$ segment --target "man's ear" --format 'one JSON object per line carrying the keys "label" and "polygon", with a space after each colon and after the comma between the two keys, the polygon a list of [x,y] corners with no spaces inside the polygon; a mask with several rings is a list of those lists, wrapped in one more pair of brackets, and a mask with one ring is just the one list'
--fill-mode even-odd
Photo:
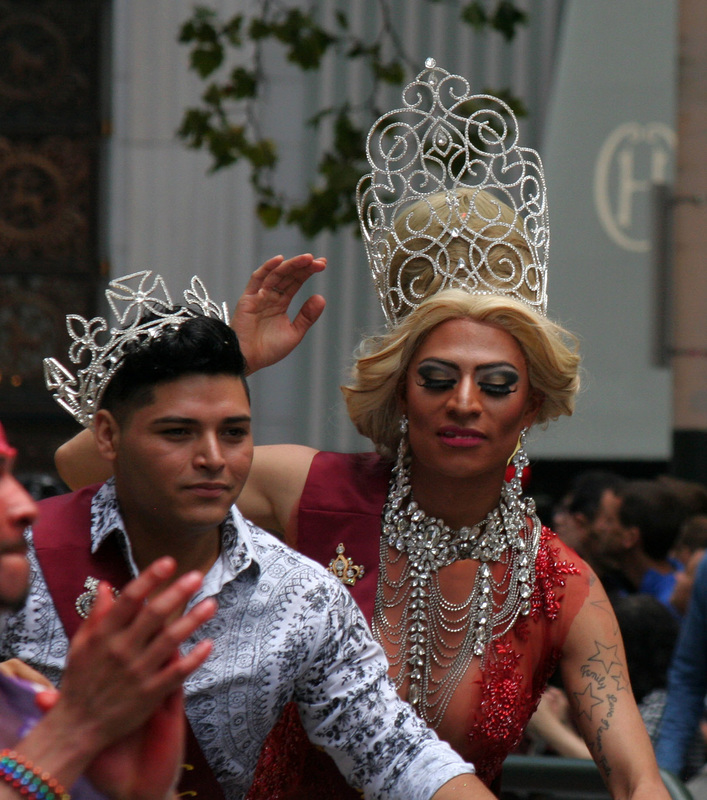
{"label": "man's ear", "polygon": [[117,453],[120,437],[120,428],[114,416],[107,409],[101,409],[94,415],[93,426],[94,439],[99,452],[104,459],[111,461],[115,459]]}

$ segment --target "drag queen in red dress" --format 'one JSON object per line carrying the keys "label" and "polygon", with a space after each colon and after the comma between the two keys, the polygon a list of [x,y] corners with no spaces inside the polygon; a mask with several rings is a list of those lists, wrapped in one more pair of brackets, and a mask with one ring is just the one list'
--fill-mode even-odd
{"label": "drag queen in red dress", "polygon": [[[538,520],[533,501],[523,496],[521,477],[528,463],[524,445],[528,428],[572,412],[578,387],[579,360],[573,337],[546,317],[548,227],[544,180],[538,154],[518,145],[515,117],[500,99],[470,95],[468,82],[429,63],[403,94],[403,107],[377,120],[366,141],[371,172],[361,180],[358,196],[364,242],[388,330],[363,342],[344,393],[352,423],[374,444],[376,453],[345,455],[288,445],[257,447],[253,467],[238,504],[245,515],[326,566],[351,589],[389,660],[389,673],[401,696],[495,788],[505,756],[517,746],[550,676],[558,667],[579,728],[614,798],[667,800],[648,738],[633,699],[617,624],[603,588],[589,567]],[[323,298],[311,297],[291,323],[287,314],[290,301],[309,275],[324,268],[323,261],[306,256],[285,261],[275,257],[254,273],[232,320],[252,371],[280,360],[323,310]],[[291,707],[265,747],[250,799],[345,797],[347,792],[317,752],[310,750]],[[70,483],[101,477],[71,474],[65,463],[89,462],[73,442],[59,456],[60,469]]]}

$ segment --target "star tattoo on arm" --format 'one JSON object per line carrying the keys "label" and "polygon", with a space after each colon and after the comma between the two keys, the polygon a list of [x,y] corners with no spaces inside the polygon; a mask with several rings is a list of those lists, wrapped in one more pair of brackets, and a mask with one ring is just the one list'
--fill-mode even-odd
{"label": "star tattoo on arm", "polygon": [[592,688],[592,684],[588,684],[583,692],[573,692],[577,709],[577,713],[578,717],[585,716],[592,721],[593,713],[593,709],[604,702],[602,698],[594,694]]}
{"label": "star tattoo on arm", "polygon": [[613,666],[616,665],[621,668],[623,665],[617,655],[617,651],[618,645],[606,646],[595,640],[595,645],[598,651],[587,659],[603,666],[607,675],[609,675]]}

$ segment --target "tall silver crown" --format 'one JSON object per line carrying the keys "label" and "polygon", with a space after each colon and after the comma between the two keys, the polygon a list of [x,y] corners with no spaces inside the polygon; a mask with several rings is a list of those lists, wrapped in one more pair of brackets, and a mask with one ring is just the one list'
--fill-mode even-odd
{"label": "tall silver crown", "polygon": [[111,281],[105,294],[116,321],[116,327],[109,327],[108,320],[97,316],[89,321],[78,315],[67,315],[67,328],[72,341],[68,353],[70,361],[76,365],[85,365],[77,370],[75,376],[54,358],[44,358],[44,373],[46,385],[58,403],[85,427],[89,427],[98,408],[105,389],[122,362],[128,345],[159,337],[164,328],[174,329],[199,314],[219,319],[227,324],[229,318],[226,304],[219,306],[210,299],[201,280],[194,275],[189,288],[183,294],[186,306],[175,308],[162,276],[148,271],[139,271]]}
{"label": "tall silver crown", "polygon": [[471,95],[468,80],[441,69],[431,57],[425,63],[426,68],[402,92],[403,107],[386,113],[374,123],[367,137],[367,156],[372,171],[363,176],[357,188],[357,203],[363,237],[375,284],[389,325],[394,325],[431,293],[447,288],[460,288],[473,293],[507,295],[524,302],[542,314],[546,314],[549,231],[545,180],[539,155],[534,150],[518,146],[517,119],[506,102],[486,94]]}

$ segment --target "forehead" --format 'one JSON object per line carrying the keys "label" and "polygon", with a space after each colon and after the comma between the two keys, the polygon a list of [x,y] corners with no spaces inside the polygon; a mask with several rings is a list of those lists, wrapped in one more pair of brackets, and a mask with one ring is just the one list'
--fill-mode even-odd
{"label": "forehead", "polygon": [[244,382],[241,378],[226,374],[209,375],[205,374],[185,375],[176,380],[154,386],[152,402],[141,410],[144,416],[151,417],[166,415],[192,417],[241,416],[250,414],[250,407]]}
{"label": "forehead", "polygon": [[520,346],[515,338],[500,326],[467,318],[459,318],[445,321],[433,328],[415,352],[412,361],[416,363],[428,358],[437,358],[456,362],[461,366],[469,364],[475,366],[486,363],[508,362],[521,370],[525,365],[525,359]]}
{"label": "forehead", "polygon": [[621,502],[621,498],[611,489],[605,489],[602,494],[600,500],[600,508],[606,513],[614,513],[618,512]]}

